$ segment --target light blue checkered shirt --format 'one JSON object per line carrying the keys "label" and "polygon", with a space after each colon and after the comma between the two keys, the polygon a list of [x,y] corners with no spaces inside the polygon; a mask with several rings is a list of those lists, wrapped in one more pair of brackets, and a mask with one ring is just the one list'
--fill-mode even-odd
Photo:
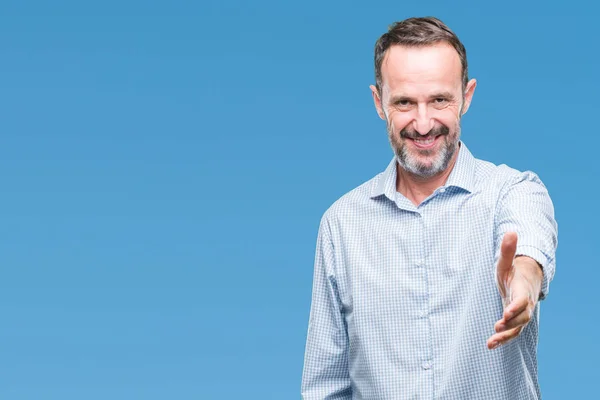
{"label": "light blue checkered shirt", "polygon": [[537,348],[539,319],[539,302],[530,322],[517,339],[494,350],[488,350],[486,344],[503,312],[502,300],[496,285],[495,269],[503,233],[516,230],[518,237],[517,254],[527,255],[540,263],[544,273],[542,296],[548,294],[548,286],[554,275],[557,231],[553,207],[546,188],[535,174],[475,159],[462,142],[458,158],[445,186],[439,188],[417,207],[396,190],[396,162],[392,160],[386,170],[343,196],[326,211],[321,220],[317,241],[312,298],[301,391],[304,399],[394,399],[449,399],[508,400],[541,398],[537,375]]}

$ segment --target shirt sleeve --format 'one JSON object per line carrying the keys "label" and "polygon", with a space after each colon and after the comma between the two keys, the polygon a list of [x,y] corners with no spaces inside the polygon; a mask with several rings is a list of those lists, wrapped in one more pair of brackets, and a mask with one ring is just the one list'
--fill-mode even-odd
{"label": "shirt sleeve", "polygon": [[348,336],[337,284],[335,274],[335,255],[329,226],[326,217],[322,217],[317,240],[314,270],[312,297],[301,389],[303,400],[351,400],[352,394],[348,366]]}
{"label": "shirt sleeve", "polygon": [[541,301],[548,295],[549,285],[555,274],[555,253],[557,245],[557,224],[554,217],[554,208],[546,188],[537,175],[529,171],[519,174],[508,182],[500,197],[496,217],[496,233],[495,238],[496,260],[498,260],[500,252],[500,247],[504,234],[509,231],[514,231],[518,234],[516,255],[525,255],[535,260],[541,265],[543,272],[543,278],[540,296]]}

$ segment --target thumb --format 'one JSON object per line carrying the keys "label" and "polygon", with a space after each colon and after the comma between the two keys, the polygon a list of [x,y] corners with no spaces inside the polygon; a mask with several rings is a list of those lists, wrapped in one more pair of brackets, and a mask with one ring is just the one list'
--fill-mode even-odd
{"label": "thumb", "polygon": [[497,272],[498,282],[504,298],[505,295],[504,290],[507,284],[508,277],[509,277],[513,267],[513,262],[516,251],[517,243],[517,236],[516,232],[507,232],[503,237],[500,254],[497,266]]}

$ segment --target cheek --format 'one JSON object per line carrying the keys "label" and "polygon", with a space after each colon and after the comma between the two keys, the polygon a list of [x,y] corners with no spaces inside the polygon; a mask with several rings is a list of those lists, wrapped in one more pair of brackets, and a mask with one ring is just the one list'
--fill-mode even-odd
{"label": "cheek", "polygon": [[456,116],[450,113],[442,115],[438,115],[436,119],[438,123],[443,125],[449,128],[452,133],[456,132],[457,129],[459,125],[459,121],[456,117]]}
{"label": "cheek", "polygon": [[407,126],[413,119],[408,114],[410,113],[400,113],[396,112],[392,114],[391,114],[389,119],[388,120],[388,124],[392,126],[394,132],[398,132]]}

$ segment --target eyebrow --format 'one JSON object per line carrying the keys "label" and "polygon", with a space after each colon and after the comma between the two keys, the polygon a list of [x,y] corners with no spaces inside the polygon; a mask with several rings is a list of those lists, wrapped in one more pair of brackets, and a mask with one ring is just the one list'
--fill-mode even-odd
{"label": "eyebrow", "polygon": [[439,92],[430,96],[429,98],[431,99],[442,98],[450,99],[454,99],[455,96],[450,92],[446,91],[442,92]]}
{"label": "eyebrow", "polygon": [[[452,93],[448,91],[443,91],[445,92],[438,92],[428,96],[429,101],[430,100],[438,98],[445,98],[450,100],[454,100],[456,98],[455,97]],[[414,101],[414,98],[411,97],[406,95],[395,95],[391,97],[391,103],[395,103],[401,101]]]}

